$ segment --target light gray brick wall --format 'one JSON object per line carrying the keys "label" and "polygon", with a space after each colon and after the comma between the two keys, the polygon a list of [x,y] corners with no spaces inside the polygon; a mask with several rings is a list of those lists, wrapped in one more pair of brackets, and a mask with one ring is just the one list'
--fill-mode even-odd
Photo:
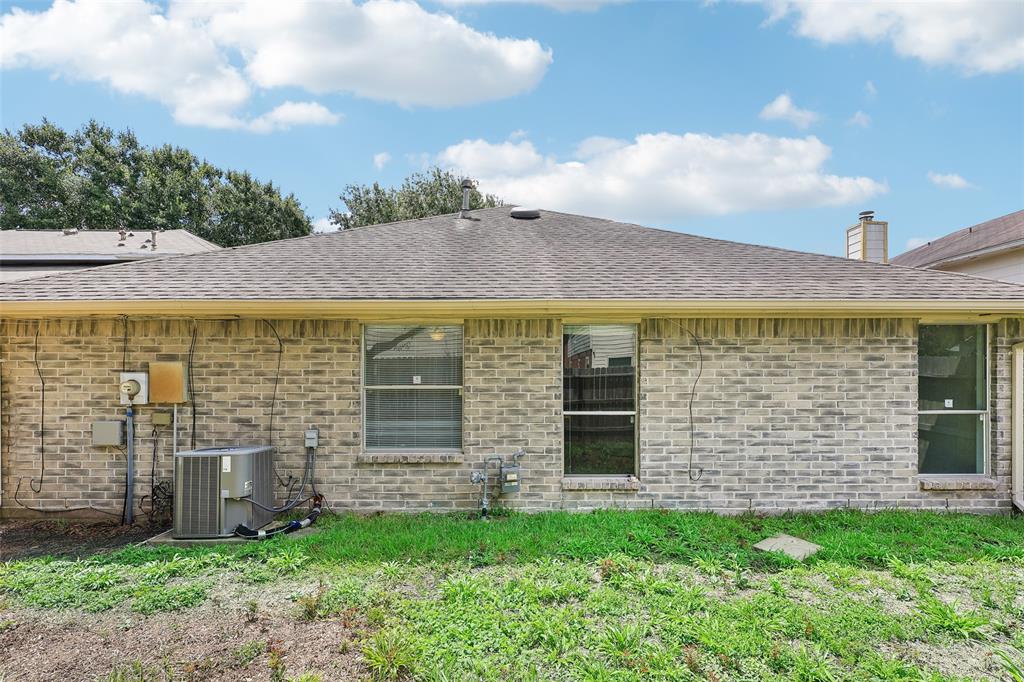
{"label": "light gray brick wall", "polygon": [[[273,321],[284,342],[274,421],[280,474],[301,476],[303,428],[320,427],[319,484],[336,510],[450,510],[475,508],[481,491],[468,478],[486,457],[525,448],[522,492],[502,499],[499,504],[530,510],[608,506],[706,509],[726,512],[894,506],[998,511],[1009,508],[1010,406],[1010,346],[1024,337],[1024,322],[1018,318],[994,325],[992,363],[992,490],[924,490],[916,475],[916,324],[913,320],[725,319],[649,320],[640,325],[639,481],[562,481],[561,326],[556,320],[468,320],[465,329],[464,434],[462,454],[409,453],[399,456],[361,451],[360,324],[350,321]],[[117,374],[123,366],[144,371],[151,360],[187,360],[192,324],[191,320],[128,320],[129,352],[124,356],[121,320],[50,320],[40,326],[38,362],[46,384],[46,481],[38,495],[29,488],[39,469],[39,379],[32,359],[37,322],[9,320],[0,325],[2,393],[3,514],[19,513],[13,493],[21,481],[20,500],[31,507],[93,506],[119,513],[123,490],[124,455],[114,449],[91,446],[90,422],[124,414],[117,401]],[[269,325],[259,320],[198,321],[193,373],[196,388],[197,446],[267,442],[278,345]],[[139,408],[136,496],[147,495],[154,440],[151,412],[169,407]],[[695,465],[704,469],[699,481],[688,480],[690,426],[686,407],[698,364],[696,346],[684,328],[700,337],[705,362],[694,402]],[[170,428],[157,430],[157,479],[171,478]],[[181,448],[190,442],[191,408],[180,406]]]}

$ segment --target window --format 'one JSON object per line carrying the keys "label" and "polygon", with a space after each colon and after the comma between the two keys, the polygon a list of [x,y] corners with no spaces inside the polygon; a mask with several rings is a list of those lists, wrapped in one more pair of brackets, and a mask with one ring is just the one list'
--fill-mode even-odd
{"label": "window", "polygon": [[581,325],[563,327],[563,407],[564,429],[564,470],[566,475],[628,475],[636,472],[636,327],[631,325]]}
{"label": "window", "polygon": [[985,471],[989,417],[988,406],[987,327],[983,325],[921,325],[919,333],[919,427],[918,444],[919,472],[923,474],[981,474]]}
{"label": "window", "polygon": [[458,326],[369,326],[364,328],[363,351],[364,398],[364,441],[367,449],[460,449],[462,444],[462,391],[463,329]]}

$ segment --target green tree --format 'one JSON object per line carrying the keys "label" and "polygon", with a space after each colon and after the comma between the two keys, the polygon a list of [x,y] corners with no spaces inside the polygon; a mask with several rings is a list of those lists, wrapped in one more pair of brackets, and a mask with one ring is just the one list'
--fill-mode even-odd
{"label": "green tree", "polygon": [[223,246],[231,246],[282,239],[310,234],[309,221],[293,195],[284,196],[270,183],[262,183],[246,172],[227,171],[226,182],[219,186],[213,196],[213,228],[207,239]]}
{"label": "green tree", "polygon": [[221,170],[183,148],[167,145],[151,148],[141,146],[132,131],[117,132],[92,120],[72,134],[44,119],[39,125],[25,125],[17,132],[4,131],[0,136],[0,229],[127,229],[140,230],[185,229],[225,247],[309,234],[313,225],[293,195],[284,196],[272,183],[263,183],[246,173]]}
{"label": "green tree", "polygon": [[[330,210],[330,222],[343,229],[446,214],[458,212],[462,206],[462,178],[450,171],[435,167],[424,173],[416,173],[406,178],[400,187],[385,188],[376,183],[369,185],[351,184],[346,186],[339,197],[344,204],[344,210]],[[470,208],[475,209],[502,206],[504,201],[493,195],[481,194],[475,183],[470,195]]]}

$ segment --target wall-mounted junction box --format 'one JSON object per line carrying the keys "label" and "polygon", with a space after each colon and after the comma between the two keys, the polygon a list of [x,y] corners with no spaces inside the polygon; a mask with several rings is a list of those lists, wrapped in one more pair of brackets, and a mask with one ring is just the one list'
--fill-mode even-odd
{"label": "wall-mounted junction box", "polygon": [[124,421],[98,421],[92,423],[92,444],[95,446],[124,446]]}
{"label": "wall-mounted junction box", "polygon": [[314,448],[318,447],[319,435],[319,431],[315,427],[310,429],[306,429],[304,435],[305,448]]}
{"label": "wall-mounted junction box", "polygon": [[137,405],[145,405],[149,403],[148,378],[148,374],[144,372],[120,372],[120,384],[131,381],[137,381],[140,388],[137,394],[132,398],[130,403],[128,396],[123,392],[119,392],[120,400],[120,404],[126,406],[130,404]]}
{"label": "wall-mounted junction box", "polygon": [[149,362],[149,402],[156,404],[170,404],[185,403],[188,399],[187,392],[186,373],[182,362]]}
{"label": "wall-mounted junction box", "polygon": [[152,426],[169,426],[172,421],[172,416],[170,412],[162,411],[154,411],[151,416]]}

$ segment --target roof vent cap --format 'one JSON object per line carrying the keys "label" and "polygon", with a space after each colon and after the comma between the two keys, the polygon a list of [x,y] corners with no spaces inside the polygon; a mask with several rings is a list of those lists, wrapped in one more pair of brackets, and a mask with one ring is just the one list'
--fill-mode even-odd
{"label": "roof vent cap", "polygon": [[515,219],[536,219],[540,217],[540,209],[516,206],[510,209],[510,216]]}

